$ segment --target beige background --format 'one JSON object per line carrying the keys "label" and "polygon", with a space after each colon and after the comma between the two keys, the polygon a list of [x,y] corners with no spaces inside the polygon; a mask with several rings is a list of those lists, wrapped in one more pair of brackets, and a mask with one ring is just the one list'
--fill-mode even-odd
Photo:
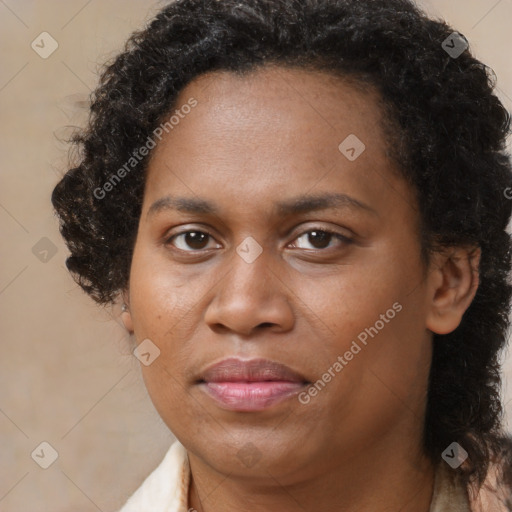
{"label": "beige background", "polygon": [[[0,160],[1,164],[0,215],[3,242],[0,251],[0,326],[2,356],[0,360],[0,512],[114,511],[160,461],[173,438],[153,408],[142,383],[138,361],[131,354],[117,312],[97,307],[74,283],[64,268],[66,252],[51,211],[50,194],[67,162],[66,146],[58,140],[70,133],[65,126],[83,123],[85,114],[73,102],[84,101],[96,83],[99,66],[117,53],[130,33],[150,19],[165,2],[78,0],[0,0]],[[511,31],[512,0],[436,0],[425,4],[430,12],[445,18],[470,39],[474,52],[497,72],[501,96],[509,111],[512,107]],[[58,451],[58,459],[45,471],[35,463],[30,454],[45,440]],[[31,47],[31,42],[43,31],[49,32],[60,47],[47,59],[42,59]],[[57,252],[44,263],[31,250],[39,242],[46,249],[53,243]],[[504,391],[508,421],[512,421],[512,384]],[[505,376],[512,380],[512,358],[506,359]]]}

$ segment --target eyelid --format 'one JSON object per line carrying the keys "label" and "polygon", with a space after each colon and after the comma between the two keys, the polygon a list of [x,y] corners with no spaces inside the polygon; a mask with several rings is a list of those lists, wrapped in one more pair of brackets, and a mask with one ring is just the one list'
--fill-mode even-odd
{"label": "eyelid", "polygon": [[[316,226],[304,227],[297,231],[290,243],[307,234],[314,231],[320,231],[328,234],[338,239],[343,244],[350,244],[354,242],[353,238],[343,234],[332,228],[324,227],[317,225]],[[217,242],[216,237],[207,229],[203,227],[197,228],[189,226],[190,227],[185,228],[178,232],[171,234],[166,234],[163,238],[164,245],[172,245],[171,240],[181,235],[184,235],[190,232],[199,232],[207,235]],[[200,253],[204,251],[210,251],[213,249],[200,249],[187,251],[174,247],[176,250],[187,253]],[[327,252],[329,248],[323,249],[301,249],[303,250],[310,251]]]}
{"label": "eyelid", "polygon": [[[177,232],[172,234],[168,234],[164,235],[163,239],[163,243],[165,246],[172,245],[171,240],[179,236],[184,235],[190,232],[195,232],[202,233],[207,235],[218,243],[215,236],[209,230],[202,227],[200,228],[189,227]],[[213,249],[205,249],[185,251],[176,247],[174,247],[176,250],[187,253],[199,253],[203,251],[208,251]]]}
{"label": "eyelid", "polygon": [[[312,232],[317,231],[323,232],[328,234],[337,239],[343,245],[353,244],[354,240],[348,236],[344,235],[333,229],[317,226],[313,226],[301,231],[294,237],[292,241],[294,241]],[[321,252],[326,252],[326,253],[330,250],[336,250],[336,247],[329,247],[331,248],[317,249],[310,249],[298,248],[306,251]]]}

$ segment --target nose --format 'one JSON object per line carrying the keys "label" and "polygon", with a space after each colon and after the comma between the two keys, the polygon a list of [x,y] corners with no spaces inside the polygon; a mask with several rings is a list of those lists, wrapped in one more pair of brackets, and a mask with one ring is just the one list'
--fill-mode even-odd
{"label": "nose", "polygon": [[290,289],[284,281],[286,273],[277,267],[280,263],[273,260],[264,250],[256,260],[249,263],[235,253],[232,259],[228,262],[229,270],[214,289],[215,294],[208,306],[205,313],[205,321],[208,326],[217,332],[232,332],[242,336],[249,336],[259,329],[267,328],[275,332],[284,332],[293,328],[294,318],[294,313],[289,300],[293,295]]}

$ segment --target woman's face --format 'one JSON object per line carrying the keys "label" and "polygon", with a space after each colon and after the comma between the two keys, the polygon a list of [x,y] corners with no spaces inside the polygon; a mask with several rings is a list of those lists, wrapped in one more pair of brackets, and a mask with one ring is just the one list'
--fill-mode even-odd
{"label": "woman's face", "polygon": [[[328,75],[306,70],[267,67],[242,77],[223,71],[200,76],[181,92],[172,125],[155,149],[150,162],[130,276],[128,323],[138,343],[149,338],[161,353],[141,370],[150,396],[162,419],[186,448],[215,470],[225,474],[277,476],[282,483],[327,470],[344,461],[375,457],[398,450],[419,452],[431,354],[431,336],[428,329],[428,277],[420,260],[419,219],[412,190],[392,170],[376,97]],[[209,366],[230,356],[245,360],[262,358],[281,363],[301,377],[295,382],[259,384],[261,397],[250,402],[235,397],[257,384],[200,382]],[[215,389],[224,391],[224,401],[213,397]]]}

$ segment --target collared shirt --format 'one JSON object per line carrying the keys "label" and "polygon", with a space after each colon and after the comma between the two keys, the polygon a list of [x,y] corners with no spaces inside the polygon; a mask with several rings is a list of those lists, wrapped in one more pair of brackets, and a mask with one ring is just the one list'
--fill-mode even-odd
{"label": "collared shirt", "polygon": [[[177,439],[171,446],[159,465],[145,480],[118,512],[195,512],[188,504],[188,495],[190,479],[190,467],[186,449]],[[470,512],[468,497],[464,487],[457,483],[456,474],[447,464],[441,464],[436,471],[433,496],[429,512]]]}
{"label": "collared shirt", "polygon": [[131,496],[119,512],[188,512],[188,493],[190,478],[190,467],[186,449],[177,439],[171,446],[158,467],[146,478],[142,484]]}

